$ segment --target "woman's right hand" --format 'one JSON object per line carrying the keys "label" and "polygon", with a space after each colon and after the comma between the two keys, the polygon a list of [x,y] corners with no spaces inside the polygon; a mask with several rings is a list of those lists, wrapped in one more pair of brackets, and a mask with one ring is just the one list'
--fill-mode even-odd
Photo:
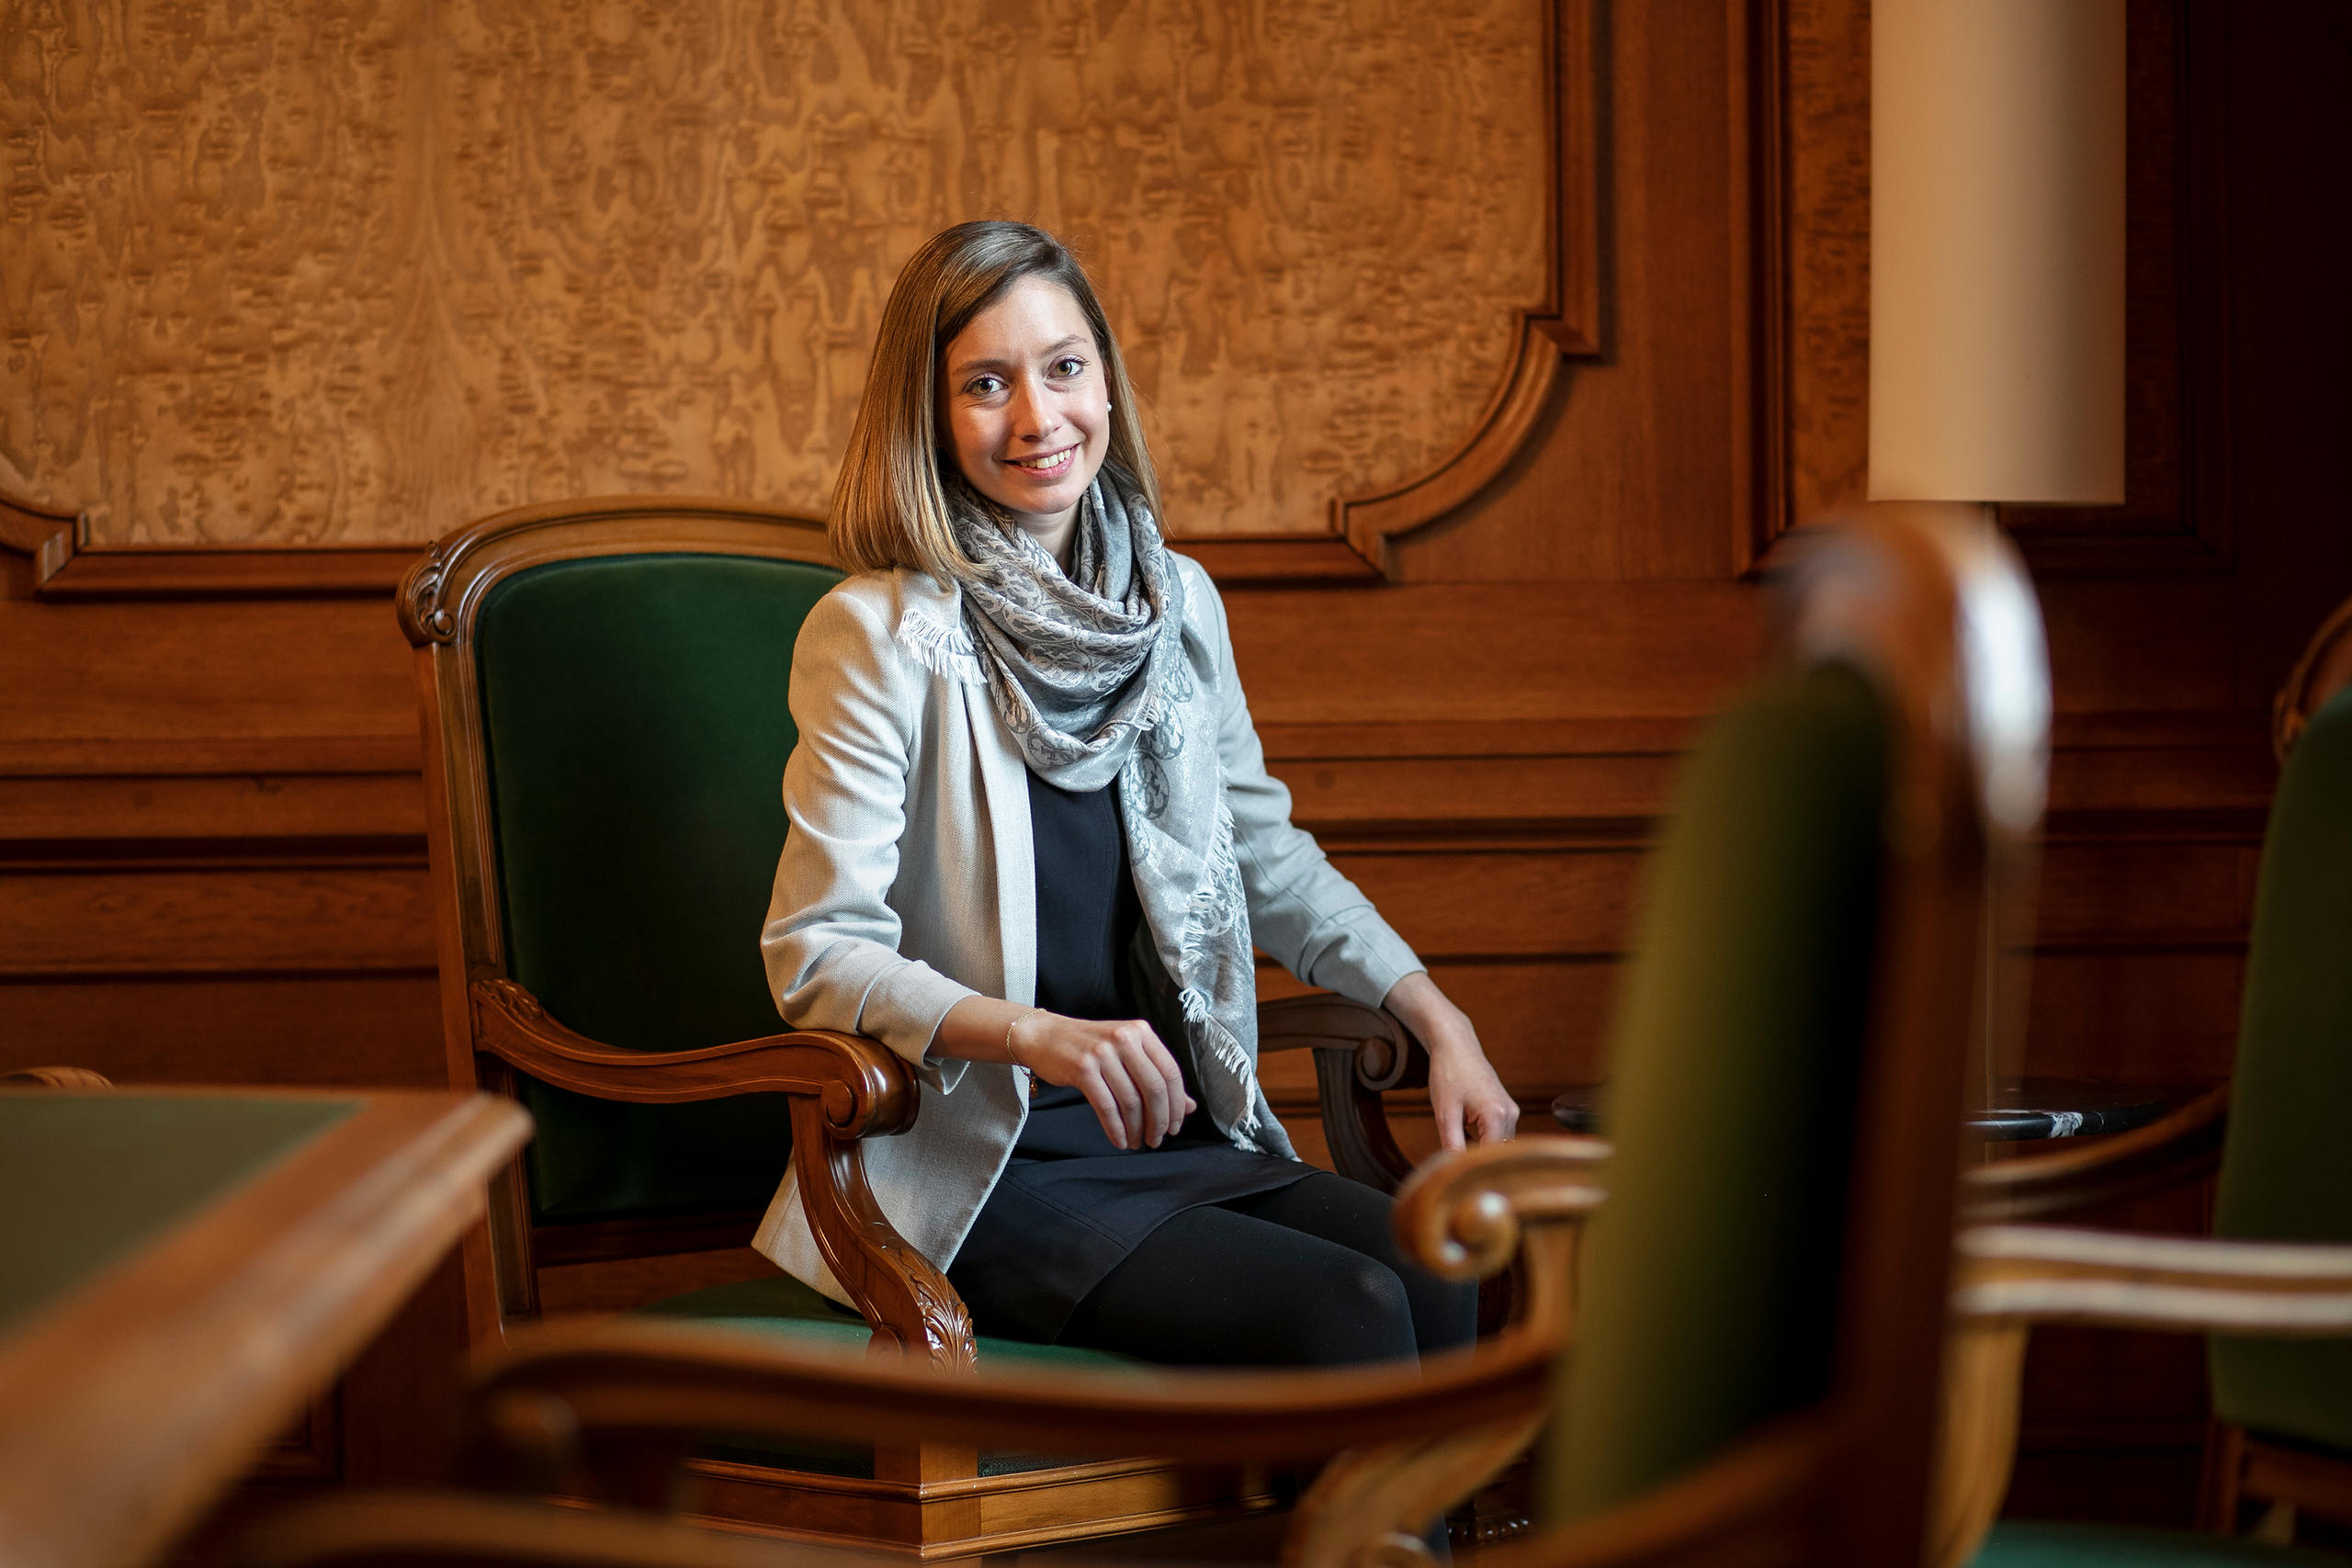
{"label": "woman's right hand", "polygon": [[1050,1085],[1077,1088],[1095,1112],[1109,1141],[1125,1150],[1157,1145],[1174,1134],[1195,1105],[1186,1093],[1178,1062],[1147,1022],[1137,1020],[1105,1021],[1075,1019],[1034,1009],[1012,1023],[1004,1039],[1011,1060]]}

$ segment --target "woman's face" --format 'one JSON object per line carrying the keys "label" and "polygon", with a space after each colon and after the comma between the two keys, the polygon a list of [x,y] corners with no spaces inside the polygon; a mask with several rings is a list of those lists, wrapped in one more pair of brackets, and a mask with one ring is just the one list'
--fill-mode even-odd
{"label": "woman's face", "polygon": [[1101,468],[1108,445],[1111,416],[1101,352],[1080,305],[1066,288],[1048,279],[1030,276],[1016,282],[948,344],[942,358],[942,394],[948,437],[960,472],[980,493],[1009,510],[1023,527],[1059,555],[1081,498]]}

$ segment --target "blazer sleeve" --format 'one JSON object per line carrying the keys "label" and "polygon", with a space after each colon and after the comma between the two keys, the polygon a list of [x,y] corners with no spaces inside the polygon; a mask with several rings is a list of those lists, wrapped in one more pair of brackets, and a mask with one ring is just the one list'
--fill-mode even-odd
{"label": "blazer sleeve", "polygon": [[927,677],[896,647],[879,606],[865,596],[835,591],[811,610],[796,642],[788,700],[799,739],[784,771],[783,795],[789,824],[761,944],[771,989],[789,1026],[868,1034],[916,1065],[922,1080],[945,1092],[961,1077],[966,1063],[929,1053],[940,1022],[956,1004],[977,991],[900,953],[901,919],[887,898],[898,877],[909,768]]}
{"label": "blazer sleeve", "polygon": [[1302,980],[1364,1004],[1377,1006],[1400,977],[1427,967],[1355,885],[1334,868],[1312,836],[1292,824],[1289,790],[1269,773],[1236,668],[1225,609],[1215,586],[1197,564],[1180,557],[1214,644],[1220,709],[1219,749],[1254,942]]}

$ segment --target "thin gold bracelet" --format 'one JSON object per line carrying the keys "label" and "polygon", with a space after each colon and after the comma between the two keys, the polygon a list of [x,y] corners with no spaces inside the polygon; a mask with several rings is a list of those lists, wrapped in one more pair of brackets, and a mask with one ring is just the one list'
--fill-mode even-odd
{"label": "thin gold bracelet", "polygon": [[1019,1023],[1043,1010],[1035,1007],[1031,1007],[1008,1022],[1003,1040],[1003,1050],[1008,1060],[1016,1066],[1022,1066],[1012,1053],[1012,1033]]}

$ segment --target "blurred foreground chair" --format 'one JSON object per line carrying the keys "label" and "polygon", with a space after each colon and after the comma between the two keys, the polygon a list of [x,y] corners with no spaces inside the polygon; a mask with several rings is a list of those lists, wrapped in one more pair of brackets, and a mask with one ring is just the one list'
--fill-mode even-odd
{"label": "blurred foreground chair", "polygon": [[[898,1235],[866,1189],[859,1142],[910,1127],[922,1096],[904,1062],[876,1042],[835,1032],[782,1032],[756,946],[786,828],[779,781],[797,738],[786,704],[795,642],[804,616],[837,580],[819,523],[735,503],[623,499],[532,507],[501,513],[442,539],[405,577],[398,612],[418,659],[444,1024],[451,1084],[515,1095],[537,1119],[535,1142],[493,1184],[489,1221],[464,1249],[469,1317],[478,1347],[540,1316],[542,1269],[745,1247],[788,1164],[796,1170],[824,1254],[859,1310],[849,1314],[779,1271],[653,1303],[644,1310],[806,1341],[899,1350],[940,1369],[1021,1355],[1071,1365],[1116,1363],[1102,1354],[978,1340],[945,1277]],[[961,1555],[1273,1506],[1278,1498],[1261,1466],[1123,1458],[1071,1467],[1007,1453],[980,1443],[742,1444],[697,1463],[709,1511],[747,1524]],[[1382,1118],[1380,1091],[1425,1082],[1426,1058],[1393,1017],[1329,996],[1309,996],[1261,1009],[1262,1049],[1313,1048],[1328,1140],[1343,1173],[1391,1190],[1408,1168]]]}
{"label": "blurred foreground chair", "polygon": [[[1967,1204],[1980,1218],[2033,1219],[2208,1175],[2220,1159],[2212,1239],[2007,1225],[1963,1235],[1960,1303],[1971,1320],[1955,1337],[1956,1407],[1968,1441],[1955,1460],[1967,1497],[1940,1562],[1961,1562],[2002,1501],[2013,1461],[2019,1372],[2029,1324],[2034,1320],[2209,1332],[2213,1411],[2199,1522],[2208,1529],[2234,1534],[2243,1500],[2266,1503],[2352,1525],[2352,1144],[2342,1120],[2352,1100],[2352,604],[2346,604],[2316,636],[2278,700],[2274,737],[2282,765],[2261,858],[2233,1080],[2153,1126],[2076,1149],[1987,1167],[1970,1175]],[[2144,1538],[2012,1526],[1995,1530],[1978,1563],[2041,1562],[2024,1543],[2063,1540],[2071,1564],[2168,1562]],[[2261,1561],[2252,1548],[2214,1543],[2201,1562]],[[2276,1540],[2292,1536],[2291,1511],[2277,1517]]]}
{"label": "blurred foreground chair", "polygon": [[[1592,1223],[1574,1344],[1563,1352],[1561,1295],[1482,1348],[1417,1368],[1234,1374],[989,1367],[964,1378],[644,1317],[525,1333],[484,1366],[469,1398],[469,1454],[481,1481],[629,1505],[694,1504],[684,1458],[716,1435],[816,1431],[837,1440],[1000,1444],[1076,1455],[1148,1447],[1176,1458],[1275,1465],[1330,1460],[1294,1517],[1285,1560],[1317,1568],[1411,1564],[1425,1554],[1413,1531],[1508,1458],[1539,1417],[1553,1422],[1541,1482],[1550,1529],[1480,1554],[1482,1568],[1575,1564],[1895,1563],[1917,1561],[1925,1529],[1964,1081],[1979,998],[1978,940],[1987,856],[2029,829],[2039,808],[2046,711],[2036,613],[2013,556],[1973,517],[1904,508],[1810,540],[1785,580],[1780,671],[1711,728],[1690,764],[1652,885],[1616,1041],[1610,1197]],[[369,1501],[286,1517],[251,1547],[252,1562],[751,1562],[750,1548],[629,1514],[606,1518],[478,1497]],[[1532,1223],[1570,1218],[1594,1206],[1597,1140],[1540,1137],[1433,1160],[1401,1195],[1398,1233],[1427,1261],[1459,1271],[1491,1264]],[[780,1546],[761,1562],[839,1562]]]}

